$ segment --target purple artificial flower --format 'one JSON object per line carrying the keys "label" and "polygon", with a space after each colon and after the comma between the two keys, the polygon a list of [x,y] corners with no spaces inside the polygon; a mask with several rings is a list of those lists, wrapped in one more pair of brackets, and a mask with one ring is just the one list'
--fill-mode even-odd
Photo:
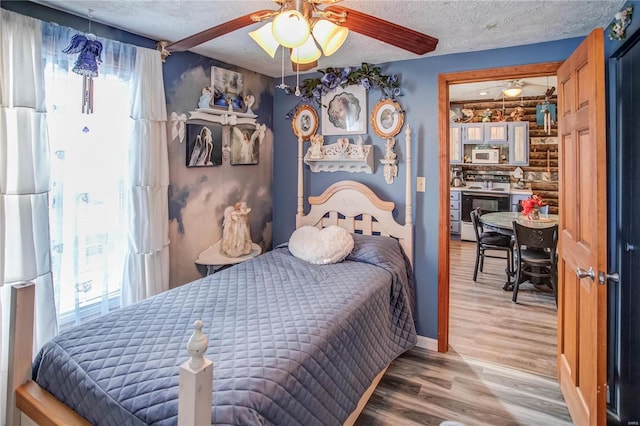
{"label": "purple artificial flower", "polygon": [[325,87],[322,85],[317,85],[312,91],[312,96],[319,101],[324,91],[323,88]]}
{"label": "purple artificial flower", "polygon": [[372,87],[371,86],[369,79],[365,77],[360,80],[360,85],[361,85],[367,90],[368,90]]}
{"label": "purple artificial flower", "polygon": [[348,67],[344,67],[341,73],[341,79],[340,84],[344,84],[347,83],[349,74],[350,74],[350,68]]}
{"label": "purple artificial flower", "polygon": [[337,87],[340,83],[338,80],[338,78],[335,74],[331,73],[327,73],[322,76],[321,80],[322,84],[328,88],[329,89],[333,89]]}
{"label": "purple artificial flower", "polygon": [[388,79],[390,85],[391,85],[395,84],[398,80],[398,78],[396,74],[391,74]]}
{"label": "purple artificial flower", "polygon": [[394,88],[392,93],[394,98],[398,96],[401,96],[401,92],[400,88]]}

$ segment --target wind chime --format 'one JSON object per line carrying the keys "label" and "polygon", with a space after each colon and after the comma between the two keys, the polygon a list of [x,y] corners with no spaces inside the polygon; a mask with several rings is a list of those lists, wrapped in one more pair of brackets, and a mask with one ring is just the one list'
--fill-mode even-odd
{"label": "wind chime", "polygon": [[550,99],[555,91],[555,87],[551,87],[546,90],[545,94],[545,98],[541,105],[538,106],[543,117],[543,126],[544,130],[547,135],[551,133],[551,127],[554,123],[554,119],[553,115],[555,109],[555,105],[551,104]]}
{"label": "wind chime", "polygon": [[89,31],[86,35],[78,33],[73,36],[68,47],[61,52],[71,54],[79,53],[72,71],[75,73],[83,76],[82,103],[82,113],[90,114],[93,113],[93,91],[94,87],[93,78],[98,76],[98,65],[102,63],[101,55],[103,47],[101,43],[97,40],[95,35],[91,33],[91,20],[89,20]]}

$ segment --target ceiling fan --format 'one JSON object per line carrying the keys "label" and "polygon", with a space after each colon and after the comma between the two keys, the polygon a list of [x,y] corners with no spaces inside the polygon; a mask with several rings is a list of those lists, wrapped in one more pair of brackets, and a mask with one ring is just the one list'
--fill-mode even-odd
{"label": "ceiling fan", "polygon": [[[202,31],[175,42],[169,43],[165,42],[161,45],[163,56],[167,56],[172,52],[179,52],[184,51],[233,31],[243,28],[257,22],[261,22],[274,18],[273,23],[284,12],[299,13],[312,28],[319,20],[324,20],[341,27],[392,45],[419,55],[435,50],[439,39],[430,36],[385,20],[351,9],[335,5],[342,0],[274,0],[280,7],[276,10],[260,10],[234,19]],[[307,71],[317,66],[317,59],[306,63],[297,62],[299,71]],[[290,59],[295,63],[293,54]],[[273,57],[275,53],[267,52]],[[259,42],[263,49],[268,50]]]}

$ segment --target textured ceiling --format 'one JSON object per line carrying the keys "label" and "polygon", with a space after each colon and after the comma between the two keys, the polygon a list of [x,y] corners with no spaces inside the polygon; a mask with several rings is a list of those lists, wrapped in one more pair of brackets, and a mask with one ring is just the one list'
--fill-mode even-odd
{"label": "textured ceiling", "polygon": [[[586,35],[595,27],[605,27],[624,4],[624,0],[575,1],[501,1],[367,0],[344,0],[341,5],[391,21],[440,39],[436,50],[423,56],[431,56],[489,49],[542,42]],[[216,25],[260,9],[278,9],[274,1],[228,0],[224,1],[216,0],[201,1],[187,0],[160,1],[138,0],[37,0],[42,4],[71,13],[87,17],[89,9],[93,9],[93,20],[156,40],[176,41]],[[266,55],[246,33],[261,26],[257,23],[191,49],[199,54],[275,77],[282,75],[280,53],[273,59]],[[320,58],[318,68],[333,66],[356,66],[363,62],[378,64],[393,61],[415,59],[420,56],[352,32],[343,46],[334,56]],[[294,74],[287,60],[285,75]]]}

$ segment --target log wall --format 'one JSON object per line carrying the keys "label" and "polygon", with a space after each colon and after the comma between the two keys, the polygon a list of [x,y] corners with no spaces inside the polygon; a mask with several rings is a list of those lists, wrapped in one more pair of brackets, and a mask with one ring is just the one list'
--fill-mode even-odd
{"label": "log wall", "polygon": [[[521,106],[524,110],[524,121],[529,121],[530,152],[529,157],[529,166],[521,167],[524,172],[525,180],[529,183],[534,194],[539,195],[550,208],[550,213],[558,214],[558,150],[557,139],[558,133],[557,120],[552,124],[550,134],[546,134],[543,126],[536,123],[536,106],[544,102],[544,96],[500,101],[487,100],[467,101],[460,103],[451,102],[452,108],[474,109],[475,121],[480,121],[486,108],[493,110],[492,121],[496,121],[496,111],[503,110],[507,121],[512,121],[510,115],[516,107]],[[466,170],[488,170],[512,171],[517,167],[500,165],[492,166],[484,166],[465,164],[461,167]],[[557,105],[557,98],[554,96],[549,99],[551,103]]]}

